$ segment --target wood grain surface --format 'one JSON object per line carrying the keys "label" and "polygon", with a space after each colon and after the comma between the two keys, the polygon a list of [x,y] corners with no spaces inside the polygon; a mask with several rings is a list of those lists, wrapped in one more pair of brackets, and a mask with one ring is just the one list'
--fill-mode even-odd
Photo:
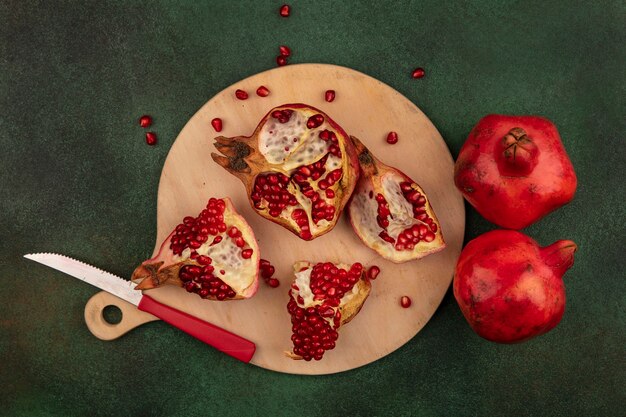
{"label": "wood grain surface", "polygon": [[[413,103],[384,83],[351,69],[326,64],[300,64],[276,68],[247,78],[225,89],[210,100],[190,119],[173,144],[163,168],[158,193],[157,232],[156,253],[162,241],[186,215],[198,215],[209,198],[229,196],[237,209],[252,226],[260,246],[262,258],[270,259],[282,284],[274,290],[261,281],[258,293],[252,299],[232,302],[213,302],[204,300],[180,288],[170,286],[149,291],[155,299],[227,329],[256,343],[257,351],[251,363],[275,371],[300,374],[326,374],[340,372],[368,364],[396,350],[417,334],[433,315],[450,284],[463,241],[465,222],[463,201],[453,184],[453,160],[441,135],[425,115]],[[274,106],[297,102],[305,103],[323,110],[349,133],[357,137],[383,162],[401,169],[425,190],[440,221],[447,245],[446,250],[417,261],[395,264],[384,260],[360,242],[344,215],[331,232],[310,242],[305,242],[281,227],[257,215],[250,207],[243,185],[211,160],[213,138],[217,135],[209,121],[219,116],[225,124],[221,136],[250,135],[261,118]],[[381,268],[381,274],[373,284],[372,293],[357,317],[340,330],[336,349],[326,353],[323,360],[307,362],[291,360],[283,353],[291,348],[291,323],[286,307],[293,263],[299,260],[376,264]],[[134,309],[124,309],[125,316],[120,324],[118,336],[154,317]],[[385,137],[390,130],[398,132],[399,140],[395,145],[386,144]],[[328,88],[336,90],[336,100],[330,104],[324,101],[324,93]],[[90,329],[98,327],[98,314],[91,313],[86,316]],[[247,91],[251,97],[243,102],[234,97],[237,88]],[[409,309],[402,308],[398,302],[405,294],[414,301]],[[272,93],[263,99],[254,92],[261,85],[266,86]],[[114,330],[105,331],[107,341],[115,337]],[[127,317],[136,314],[143,317]]]}

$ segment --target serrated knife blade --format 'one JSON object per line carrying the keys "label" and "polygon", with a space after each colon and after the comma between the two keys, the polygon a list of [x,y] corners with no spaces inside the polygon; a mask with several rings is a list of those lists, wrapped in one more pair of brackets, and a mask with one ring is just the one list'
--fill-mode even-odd
{"label": "serrated knife blade", "polygon": [[36,253],[23,255],[26,258],[35,261],[65,273],[88,283],[112,294],[138,307],[142,295],[140,291],[134,290],[135,284],[131,281],[122,278],[93,266],[63,255],[52,253]]}
{"label": "serrated knife blade", "polygon": [[180,329],[198,339],[235,358],[247,363],[250,361],[256,350],[256,344],[244,338],[189,314],[157,301],[140,291],[134,289],[134,283],[90,265],[63,255],[52,253],[36,253],[24,255],[24,257],[65,273],[106,291],[132,304],[136,305],[139,310],[147,312]]}

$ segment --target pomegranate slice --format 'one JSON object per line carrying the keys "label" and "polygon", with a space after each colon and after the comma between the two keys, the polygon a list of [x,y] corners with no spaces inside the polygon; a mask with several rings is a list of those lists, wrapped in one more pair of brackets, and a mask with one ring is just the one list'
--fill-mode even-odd
{"label": "pomegranate slice", "polygon": [[352,137],[358,153],[361,170],[361,176],[348,207],[348,211],[354,231],[365,244],[386,259],[398,263],[421,258],[427,255],[442,250],[445,244],[440,225],[424,192],[419,185],[406,175],[397,169],[386,165],[372,155],[368,149],[356,138]]}
{"label": "pomegranate slice", "polygon": [[249,298],[255,294],[258,288],[259,249],[252,230],[243,217],[237,213],[229,198],[210,198],[206,207],[196,218],[187,216],[165,240],[156,256],[143,262],[133,273],[132,280],[141,280],[135,289],[146,290],[166,284],[184,287],[189,292],[193,292],[204,298],[216,300],[227,300]]}
{"label": "pomegranate slice", "polygon": [[329,262],[315,264],[305,261],[295,262],[294,268],[295,278],[289,292],[290,298],[287,308],[291,316],[293,350],[286,355],[293,359],[316,360],[321,360],[325,352],[334,348],[337,340],[339,327],[351,321],[361,309],[370,292],[371,285],[365,274],[363,266],[359,263],[351,265],[339,264],[335,265]]}
{"label": "pomegranate slice", "polygon": [[258,214],[286,228],[305,240],[311,240],[328,232],[334,227],[355,186],[358,175],[358,161],[354,145],[342,128],[321,111],[304,104],[287,104],[272,109],[260,122],[252,135],[229,138],[220,136],[216,138],[215,146],[224,156],[212,153],[213,160],[245,183],[251,205]]}

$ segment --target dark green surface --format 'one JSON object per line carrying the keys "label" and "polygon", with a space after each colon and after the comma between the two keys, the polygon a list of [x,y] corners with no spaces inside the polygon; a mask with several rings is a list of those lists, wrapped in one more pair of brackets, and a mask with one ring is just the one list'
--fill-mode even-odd
{"label": "dark green surface", "polygon": [[[293,2],[293,16],[282,20],[277,13],[279,2],[153,2],[42,2],[12,0],[0,3],[0,393],[0,414],[37,416],[112,415],[299,415],[479,416],[502,415],[596,416],[622,415],[625,405],[626,365],[624,171],[626,9],[621,1],[573,2],[529,1],[439,2]],[[20,258],[26,252],[56,251],[80,258],[125,277],[153,250],[157,185],[163,162],[177,134],[192,114],[216,92],[245,77],[272,67],[280,43],[287,43],[294,52],[291,63],[313,62],[332,63],[359,70],[393,86],[419,106],[436,123],[455,157],[472,125],[487,112],[542,114],[556,122],[577,172],[580,185],[574,202],[526,230],[543,245],[563,237],[575,240],[580,247],[574,267],[566,275],[568,303],[563,321],[553,332],[524,344],[509,346],[492,344],[471,333],[450,293],[426,328],[398,351],[364,368],[333,376],[313,377],[283,375],[240,363],[162,323],[147,324],[115,342],[100,342],[89,333],[83,322],[84,303],[97,290],[63,275]],[[154,148],[146,146],[135,119],[144,112],[154,115],[160,144]],[[468,209],[467,239],[495,228]],[[424,66],[428,75],[420,81],[408,77],[415,66]]]}

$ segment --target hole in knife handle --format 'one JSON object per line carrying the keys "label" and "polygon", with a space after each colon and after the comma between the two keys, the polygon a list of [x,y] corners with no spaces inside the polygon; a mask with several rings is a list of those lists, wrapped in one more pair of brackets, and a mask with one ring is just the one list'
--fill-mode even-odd
{"label": "hole in knife handle", "polygon": [[122,312],[120,308],[114,305],[109,305],[103,308],[102,314],[105,321],[111,325],[115,325],[120,323],[122,319]]}

